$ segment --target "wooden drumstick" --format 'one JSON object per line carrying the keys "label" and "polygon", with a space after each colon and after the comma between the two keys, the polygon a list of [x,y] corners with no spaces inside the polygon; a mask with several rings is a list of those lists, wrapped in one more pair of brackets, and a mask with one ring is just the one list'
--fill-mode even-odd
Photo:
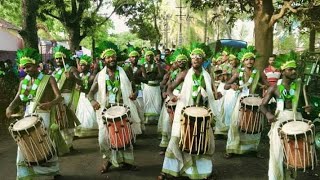
{"label": "wooden drumstick", "polygon": [[[306,91],[306,85],[307,84],[303,85],[303,93],[305,102],[305,106],[309,106],[309,104]],[[308,116],[310,113],[311,112],[307,112]]]}

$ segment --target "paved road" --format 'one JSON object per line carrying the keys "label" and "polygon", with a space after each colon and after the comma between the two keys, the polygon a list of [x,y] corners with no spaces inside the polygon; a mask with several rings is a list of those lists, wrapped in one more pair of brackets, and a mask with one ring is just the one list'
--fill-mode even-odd
{"label": "paved road", "polygon": [[[112,169],[109,173],[101,175],[99,174],[99,170],[102,160],[98,150],[97,138],[76,139],[74,143],[74,147],[81,152],[59,158],[62,177],[61,179],[68,180],[90,180],[95,179],[126,180],[155,180],[161,169],[163,158],[158,152],[158,145],[160,141],[157,138],[156,129],[156,125],[149,125],[145,135],[138,137],[134,152],[137,165],[139,166],[139,171],[130,171],[118,169]],[[218,174],[218,179],[233,180],[256,180],[267,179],[268,164],[267,160],[268,154],[268,143],[266,138],[261,144],[261,153],[267,158],[263,159],[258,159],[252,155],[240,156],[227,160],[223,158],[226,141],[224,140],[216,140],[216,152],[213,157],[214,166]],[[7,131],[7,124],[0,124],[0,175],[0,179],[10,180],[14,180],[16,171],[15,163],[16,153],[16,145]],[[299,173],[298,179],[309,180],[320,179],[316,174],[320,174],[320,170],[319,166],[316,170],[304,173]],[[38,178],[41,179],[51,179],[49,178]]]}

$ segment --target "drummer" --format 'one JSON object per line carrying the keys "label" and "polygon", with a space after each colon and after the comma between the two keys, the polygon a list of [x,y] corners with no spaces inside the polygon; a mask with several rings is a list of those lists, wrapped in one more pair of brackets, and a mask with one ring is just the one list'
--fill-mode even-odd
{"label": "drummer", "polygon": [[[40,56],[36,49],[27,48],[18,50],[17,55],[19,63],[24,69],[26,71],[27,75],[20,83],[19,89],[15,98],[6,109],[6,115],[9,119],[14,112],[14,109],[18,107],[20,103],[26,105],[25,115],[29,114],[36,113],[43,118],[43,121],[46,128],[48,131],[50,126],[52,127],[50,123],[55,122],[55,120],[51,119],[50,112],[52,108],[63,100],[54,78],[48,75],[44,75],[44,74],[38,71],[38,64],[40,60]],[[58,178],[60,176],[58,158],[56,154],[47,162],[40,165],[33,165],[31,166],[25,162],[25,160],[19,147],[18,148],[16,166],[17,164],[17,179],[31,179],[36,176],[54,176],[54,178]]]}
{"label": "drummer", "polygon": [[122,166],[128,169],[133,170],[138,169],[134,164],[133,146],[132,146],[123,150],[118,149],[116,150],[111,148],[107,140],[109,138],[106,133],[106,125],[103,123],[102,114],[101,115],[103,109],[111,104],[122,103],[129,106],[131,114],[132,122],[131,126],[135,134],[141,134],[140,122],[141,122],[138,114],[137,109],[133,101],[137,98],[137,93],[132,92],[132,89],[134,89],[134,84],[132,85],[125,72],[121,67],[117,66],[117,46],[109,41],[108,43],[102,44],[100,49],[106,49],[101,53],[101,58],[105,60],[106,66],[99,72],[95,78],[92,86],[88,94],[88,98],[91,104],[96,112],[99,129],[99,140],[100,150],[103,154],[103,158],[107,160],[102,166],[101,173],[106,173],[113,164],[114,167],[118,167]]}
{"label": "drummer", "polygon": [[[162,168],[162,172],[158,179],[165,179],[171,176],[177,177],[181,176],[185,176],[191,179],[208,179],[212,174],[213,170],[213,166],[211,158],[214,152],[214,142],[213,131],[210,131],[209,135],[210,147],[205,155],[200,155],[190,154],[181,150],[179,147],[180,135],[180,130],[181,126],[180,123],[181,111],[183,107],[190,105],[208,106],[211,110],[215,106],[214,101],[214,96],[212,88],[212,82],[209,73],[202,68],[202,64],[206,56],[206,54],[202,48],[206,46],[203,44],[194,44],[194,48],[191,53],[191,64],[192,66],[188,71],[185,77],[179,98],[173,96],[173,98],[177,100],[177,104],[174,117],[174,121],[172,127],[171,139],[167,148]],[[175,81],[173,85],[170,85],[175,88],[183,81],[179,81]]]}
{"label": "drummer", "polygon": [[228,132],[228,139],[227,141],[225,158],[231,158],[233,154],[242,154],[250,152],[255,152],[258,158],[263,158],[258,152],[258,146],[260,141],[261,133],[253,134],[248,134],[240,132],[238,127],[238,123],[240,105],[240,101],[241,97],[248,96],[249,94],[253,94],[257,93],[257,88],[261,75],[259,71],[254,67],[255,59],[256,55],[255,54],[255,50],[253,46],[250,46],[246,49],[242,49],[238,54],[239,59],[242,61],[242,68],[239,68],[238,72],[233,75],[229,81],[228,80],[224,87],[226,91],[231,88],[238,92],[237,96],[233,97],[238,99],[237,100],[235,105],[232,111],[231,122]]}
{"label": "drummer", "polygon": [[[184,48],[180,48],[182,49],[176,49],[174,53],[168,57],[169,61],[176,65],[177,67],[178,68],[171,72],[166,85],[167,87],[167,91],[165,94],[165,96],[169,95],[170,99],[176,102],[183,84],[184,79],[188,71],[188,60],[189,62],[188,55],[188,50]],[[169,117],[169,116],[168,112],[165,105],[164,105],[159,119],[159,123],[161,123],[161,141],[159,146],[161,147],[160,155],[164,155],[166,148],[167,148],[170,137],[171,131],[171,123],[169,123],[170,119],[174,117]],[[168,97],[167,100],[168,102]]]}
{"label": "drummer", "polygon": [[[287,179],[290,174],[288,171],[284,172],[283,165],[283,146],[280,140],[280,137],[278,133],[278,130],[280,123],[290,119],[302,119],[301,113],[297,111],[298,104],[301,104],[301,98],[299,102],[299,98],[301,95],[302,86],[301,79],[297,79],[296,62],[296,54],[291,52],[290,54],[280,55],[277,58],[277,62],[275,66],[281,70],[282,79],[278,80],[276,85],[269,88],[262,102],[261,108],[261,112],[266,115],[266,117],[271,124],[271,128],[269,133],[270,143],[270,148],[269,171],[268,173],[269,179],[275,180],[278,179]],[[277,105],[276,114],[274,114],[267,108],[269,101],[273,97],[277,99]],[[311,112],[311,106],[306,105],[302,107],[305,112]],[[305,99],[306,103],[309,101]]]}

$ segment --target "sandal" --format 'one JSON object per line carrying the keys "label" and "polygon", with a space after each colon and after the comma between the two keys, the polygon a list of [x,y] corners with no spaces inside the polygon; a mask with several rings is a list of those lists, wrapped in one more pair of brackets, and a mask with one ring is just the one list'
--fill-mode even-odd
{"label": "sandal", "polygon": [[101,174],[107,173],[109,169],[111,166],[112,165],[108,162],[107,162],[103,164],[100,171]]}

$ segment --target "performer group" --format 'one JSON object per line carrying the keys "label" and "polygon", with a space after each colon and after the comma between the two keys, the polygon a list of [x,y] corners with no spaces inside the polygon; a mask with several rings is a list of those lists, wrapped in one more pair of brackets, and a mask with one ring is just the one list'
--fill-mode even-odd
{"label": "performer group", "polygon": [[[258,55],[253,45],[240,49],[226,47],[215,53],[205,44],[197,43],[166,52],[165,57],[161,59],[161,51],[130,46],[126,51],[120,51],[115,43],[104,41],[97,47],[94,59],[87,55],[72,57],[71,52],[61,45],[54,48],[54,60],[49,68],[39,68],[41,58],[37,50],[29,48],[22,49],[17,52],[17,61],[27,74],[21,80],[17,94],[5,111],[8,118],[15,116],[19,107],[23,106],[23,112],[18,120],[10,125],[9,130],[18,145],[17,160],[17,179],[31,179],[35,176],[52,176],[59,179],[60,174],[58,157],[77,151],[73,144],[74,137],[98,136],[98,142],[103,162],[99,173],[107,173],[110,168],[125,168],[129,170],[137,170],[134,157],[134,148],[136,139],[145,132],[146,124],[158,124],[157,129],[160,139],[159,154],[164,156],[161,172],[157,179],[173,179],[181,177],[192,179],[217,179],[212,158],[215,151],[215,139],[226,139],[226,145],[224,157],[229,159],[236,155],[251,153],[258,158],[264,158],[259,152],[259,145],[263,128],[271,124],[269,135],[270,141],[268,179],[277,180],[294,178],[294,170],[315,167],[316,157],[313,141],[313,125],[303,119],[302,114],[309,113],[312,109],[308,102],[308,97],[302,94],[306,87],[297,76],[297,54],[293,53],[269,56],[269,65],[261,72],[254,66]],[[308,138],[304,142],[301,148],[296,145],[300,138]],[[295,134],[297,131],[307,135]]]}

